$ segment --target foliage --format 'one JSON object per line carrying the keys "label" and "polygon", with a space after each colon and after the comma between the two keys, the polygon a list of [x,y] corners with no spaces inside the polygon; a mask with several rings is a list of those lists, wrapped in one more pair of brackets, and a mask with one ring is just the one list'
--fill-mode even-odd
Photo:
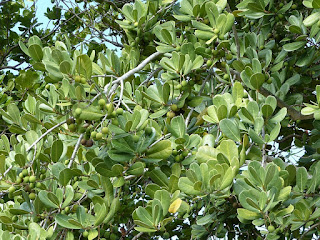
{"label": "foliage", "polygon": [[[220,0],[195,0],[101,1],[95,0],[69,5],[67,1],[53,1],[53,6],[45,15],[57,25],[51,30],[38,29],[35,16],[36,1],[29,12],[22,1],[8,1],[0,5],[0,17],[12,14],[6,31],[0,31],[0,51],[6,51],[1,60],[1,102],[2,132],[0,142],[0,239],[155,239],[176,237],[180,239],[208,239],[213,237],[235,239],[318,239],[320,230],[320,144],[320,111],[319,58],[320,24],[319,17],[320,1]],[[18,35],[13,29],[19,23],[27,29],[27,34]],[[20,62],[16,67],[8,67],[12,61]],[[35,25],[28,23],[31,18]]]}

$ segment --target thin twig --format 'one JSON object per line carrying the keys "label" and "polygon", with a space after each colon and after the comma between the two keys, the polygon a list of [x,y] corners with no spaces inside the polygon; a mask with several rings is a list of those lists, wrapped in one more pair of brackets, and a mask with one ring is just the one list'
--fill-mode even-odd
{"label": "thin twig", "polygon": [[11,165],[3,174],[0,178],[1,181],[2,179],[2,178],[6,176],[6,175],[13,167],[13,165]]}
{"label": "thin twig", "polygon": [[75,158],[77,153],[80,146],[81,141],[84,135],[84,133],[80,134],[80,135],[77,142],[71,157],[70,160],[69,165],[68,163],[68,168],[71,168],[73,162]]}
{"label": "thin twig", "polygon": [[135,236],[131,239],[133,240],[138,240],[141,235],[142,237],[143,233],[144,232],[141,232],[139,233]]}
{"label": "thin twig", "polygon": [[152,72],[150,74],[147,78],[147,79],[142,82],[138,87],[138,88],[145,84],[146,83],[156,74],[161,70],[162,70],[162,67],[160,67],[156,69]]}
{"label": "thin twig", "polygon": [[65,122],[66,124],[66,120],[63,121],[54,126],[48,130],[37,139],[30,147],[26,150],[27,152],[31,149],[43,138],[49,133],[51,132],[58,127],[64,124]]}

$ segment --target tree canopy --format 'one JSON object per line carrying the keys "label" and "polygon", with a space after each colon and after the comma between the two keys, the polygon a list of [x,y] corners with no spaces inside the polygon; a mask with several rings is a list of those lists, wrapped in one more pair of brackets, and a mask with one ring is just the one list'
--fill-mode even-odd
{"label": "tree canopy", "polygon": [[[32,1],[27,4],[22,0],[0,2],[0,9],[0,238],[9,240],[60,239],[217,239],[318,239],[320,235],[320,89],[319,81],[320,69],[320,0],[291,1],[255,0],[142,0],[129,1],[79,0],[52,0],[52,5],[41,18],[38,12],[44,1]],[[42,22],[44,17],[50,22],[46,26]]]}

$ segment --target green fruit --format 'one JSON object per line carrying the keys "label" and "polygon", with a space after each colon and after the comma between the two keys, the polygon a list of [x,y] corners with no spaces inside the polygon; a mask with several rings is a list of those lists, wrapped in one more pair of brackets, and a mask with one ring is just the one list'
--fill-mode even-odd
{"label": "green fruit", "polygon": [[183,158],[184,157],[188,156],[188,151],[186,150],[185,149],[182,153]]}
{"label": "green fruit", "polygon": [[68,128],[71,132],[75,132],[76,130],[76,125],[74,124],[72,124],[68,126]]}
{"label": "green fruit", "polygon": [[176,51],[180,51],[181,48],[178,44],[176,47]]}
{"label": "green fruit", "polygon": [[113,111],[113,107],[112,103],[108,103],[106,106],[107,111],[111,113]]}
{"label": "green fruit", "polygon": [[35,186],[37,187],[35,188],[40,188],[42,186],[40,182],[37,182]]}
{"label": "green fruit", "polygon": [[297,5],[295,4],[294,4],[290,7],[293,9],[297,9]]}
{"label": "green fruit", "polygon": [[213,62],[210,58],[209,61],[208,59],[206,63],[207,67],[211,67],[213,63]]}
{"label": "green fruit", "polygon": [[112,113],[110,114],[112,118],[116,117],[117,115],[116,111],[112,111]]}
{"label": "green fruit", "polygon": [[103,136],[103,134],[101,133],[97,133],[96,135],[96,139],[99,140],[101,140]]}
{"label": "green fruit", "polygon": [[34,183],[36,180],[36,176],[33,176],[33,175],[29,177],[29,181],[30,183]]}
{"label": "green fruit", "polygon": [[88,238],[89,234],[89,232],[88,231],[84,231],[83,233],[83,237]]}
{"label": "green fruit", "polygon": [[233,59],[233,55],[231,54],[227,54],[225,58],[227,59],[225,60],[232,60]]}
{"label": "green fruit", "polygon": [[134,27],[138,27],[138,22],[134,22]]}
{"label": "green fruit", "polygon": [[45,174],[47,170],[44,168],[42,168],[40,172],[42,173],[40,174]]}
{"label": "green fruit", "polygon": [[30,183],[29,185],[31,189],[34,189],[35,188],[35,184],[34,183]]}
{"label": "green fruit", "polygon": [[269,84],[273,83],[272,82],[272,78],[268,78],[268,80],[266,82]]}
{"label": "green fruit", "polygon": [[263,50],[264,49],[264,45],[262,45],[258,47],[260,48],[258,49]]}
{"label": "green fruit", "polygon": [[91,132],[91,133],[90,137],[94,139],[96,138],[97,133],[98,132],[95,131]]}
{"label": "green fruit", "polygon": [[64,163],[66,165],[68,165],[70,161],[69,160],[65,160]]}
{"label": "green fruit", "polygon": [[178,106],[176,104],[172,104],[171,106],[171,110],[175,112],[176,111],[178,110]]}
{"label": "green fruit", "polygon": [[187,86],[188,82],[187,84],[187,81],[183,80],[181,83],[182,88],[183,87]]}
{"label": "green fruit", "polygon": [[29,182],[29,176],[25,176],[27,177],[24,177],[23,181],[26,183]]}
{"label": "green fruit", "polygon": [[166,231],[163,235],[163,238],[168,239],[170,238],[170,234],[167,232]]}
{"label": "green fruit", "polygon": [[22,172],[21,173],[20,172],[18,176],[21,178],[25,177],[24,176]]}
{"label": "green fruit", "polygon": [[220,30],[216,28],[215,30],[214,28],[214,33],[217,34],[221,31]]}
{"label": "green fruit", "polygon": [[16,183],[19,184],[22,182],[22,178],[20,177],[19,176],[16,180]]}
{"label": "green fruit", "polygon": [[106,104],[106,101],[103,99],[101,99],[98,101],[98,105],[102,107]]}
{"label": "green fruit", "polygon": [[65,213],[68,213],[70,209],[68,206],[66,207],[65,208],[64,210],[67,212]]}
{"label": "green fruit", "polygon": [[219,51],[217,50],[212,50],[212,52],[213,56],[217,56],[219,53]]}
{"label": "green fruit", "polygon": [[183,85],[180,84],[176,85],[176,89],[178,89],[178,90],[182,88],[182,86]]}
{"label": "green fruit", "polygon": [[176,162],[180,162],[182,158],[182,156],[181,155],[177,155],[176,157],[175,155],[175,160]]}
{"label": "green fruit", "polygon": [[80,83],[81,81],[81,76],[78,75],[74,77],[75,82],[76,82]]}
{"label": "green fruit", "polygon": [[228,80],[229,79],[229,75],[228,74],[224,74],[223,77],[224,80]]}
{"label": "green fruit", "polygon": [[14,186],[11,186],[8,190],[9,193],[12,193],[16,190]]}
{"label": "green fruit", "polygon": [[275,231],[275,227],[273,225],[269,225],[268,227],[268,231],[271,233]]}
{"label": "green fruit", "polygon": [[224,35],[222,34],[220,34],[219,37],[220,40],[224,40]]}
{"label": "green fruit", "polygon": [[110,236],[110,240],[115,240],[119,239],[116,234],[112,233]]}
{"label": "green fruit", "polygon": [[30,193],[29,196],[30,200],[34,200],[36,197],[35,193]]}
{"label": "green fruit", "polygon": [[174,156],[177,156],[178,152],[175,148],[172,152],[173,157]]}
{"label": "green fruit", "polygon": [[78,116],[82,113],[82,109],[81,108],[77,108],[74,113],[76,115],[74,116]]}
{"label": "green fruit", "polygon": [[84,84],[86,84],[87,83],[86,78],[82,77],[81,79],[81,83]]}
{"label": "green fruit", "polygon": [[172,118],[175,116],[175,113],[171,111],[170,110],[167,114],[167,117],[171,119]]}
{"label": "green fruit", "polygon": [[135,143],[139,141],[140,137],[141,136],[135,135],[133,135],[132,138],[133,142],[135,142]]}
{"label": "green fruit", "polygon": [[152,132],[152,128],[151,127],[147,127],[145,130],[146,135],[150,135]]}
{"label": "green fruit", "polygon": [[18,220],[18,215],[17,217],[16,215],[12,217],[12,221],[15,222],[19,221]]}
{"label": "green fruit", "polygon": [[104,134],[108,134],[109,130],[108,127],[103,127],[101,131],[103,135]]}
{"label": "green fruit", "polygon": [[28,170],[27,169],[23,169],[21,173],[24,175],[22,176],[27,176],[28,174]]}
{"label": "green fruit", "polygon": [[118,115],[122,115],[123,113],[123,109],[122,108],[118,108],[116,111],[117,116]]}

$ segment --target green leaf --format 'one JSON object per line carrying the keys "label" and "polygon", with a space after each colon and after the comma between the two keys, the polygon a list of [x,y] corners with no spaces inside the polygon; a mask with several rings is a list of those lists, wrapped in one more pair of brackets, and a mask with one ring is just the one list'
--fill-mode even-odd
{"label": "green leaf", "polygon": [[241,141],[240,136],[240,130],[238,126],[232,120],[228,119],[223,119],[222,121],[221,119],[219,126],[221,130],[226,136],[232,140],[239,142]]}
{"label": "green leaf", "polygon": [[133,164],[130,168],[128,172],[128,174],[136,175],[138,176],[143,174],[144,172],[145,164],[141,162],[137,162]]}
{"label": "green leaf", "polygon": [[168,186],[168,177],[159,169],[156,169],[152,170],[149,174],[150,178],[157,184],[161,186],[166,187]]}
{"label": "green leaf", "polygon": [[99,209],[99,210],[100,211],[96,212],[96,219],[94,225],[97,226],[101,224],[103,222],[107,215],[107,209],[104,203]]}
{"label": "green leaf", "polygon": [[43,190],[41,190],[38,195],[38,196],[43,204],[47,206],[47,207],[54,208],[59,208],[59,206],[58,206],[59,204],[57,204],[50,200],[48,196],[48,192]]}
{"label": "green leaf", "polygon": [[59,177],[59,182],[64,186],[66,186],[73,177],[81,175],[78,172],[68,168],[66,168],[60,172]]}
{"label": "green leaf", "polygon": [[150,233],[158,231],[156,229],[152,229],[143,227],[135,227],[133,228],[139,232],[145,232]]}
{"label": "green leaf", "polygon": [[197,190],[194,189],[194,184],[189,178],[185,177],[181,177],[179,180],[178,185],[180,190],[185,193],[191,195],[199,195],[201,192]]}
{"label": "green leaf", "polygon": [[147,158],[160,159],[166,159],[171,155],[172,151],[171,141],[169,140],[162,140],[151,147],[147,152]]}
{"label": "green leaf", "polygon": [[43,54],[41,46],[37,44],[34,44],[30,45],[28,49],[29,53],[29,54],[35,61],[40,62],[42,60],[43,56]]}
{"label": "green leaf", "polygon": [[173,40],[172,39],[170,32],[166,29],[162,29],[161,32],[162,37],[165,42],[166,43],[170,45],[171,45]]}
{"label": "green leaf", "polygon": [[175,117],[171,120],[170,125],[167,126],[169,131],[174,137],[179,138],[183,138],[185,134],[186,130],[185,122],[184,121],[183,116],[180,115],[180,116]]}
{"label": "green leaf", "polygon": [[261,73],[257,73],[253,74],[250,78],[250,83],[254,88],[255,89],[260,89],[260,88],[265,81],[265,75]]}
{"label": "green leaf", "polygon": [[58,162],[63,152],[63,142],[61,140],[57,140],[54,142],[53,143],[51,147],[51,158],[53,162]]}
{"label": "green leaf", "polygon": [[84,75],[86,79],[90,79],[92,74],[92,61],[91,61],[89,56],[84,54],[79,56],[78,55],[76,68],[78,72],[84,74]]}
{"label": "green leaf", "polygon": [[316,9],[319,9],[320,7],[320,0],[313,0],[312,3],[312,7]]}
{"label": "green leaf", "polygon": [[144,223],[149,226],[151,227],[149,228],[153,228],[153,221],[152,217],[148,211],[144,208],[140,206],[135,210],[137,211],[135,211],[139,219]]}
{"label": "green leaf", "polygon": [[71,65],[69,61],[64,60],[64,61],[61,62],[59,66],[60,71],[65,74],[70,74],[71,72]]}
{"label": "green leaf", "polygon": [[307,170],[303,167],[299,167],[298,169],[297,167],[296,178],[296,184],[300,190],[301,191],[303,191],[306,185],[308,178],[308,174]]}
{"label": "green leaf", "polygon": [[253,220],[257,219],[261,217],[259,213],[254,212],[243,208],[239,208],[237,209],[238,217],[241,219],[249,220]]}
{"label": "green leaf", "polygon": [[171,201],[170,194],[168,191],[164,190],[159,190],[157,191],[156,191],[154,195],[154,199],[158,199],[160,202],[162,207],[163,213],[163,215],[166,215],[168,211],[170,204],[170,199]]}
{"label": "green leaf", "polygon": [[269,118],[273,113],[273,109],[272,106],[271,106],[268,104],[264,104],[261,109],[262,113],[265,118]]}
{"label": "green leaf", "polygon": [[305,42],[303,41],[300,41],[296,42],[290,43],[283,45],[283,49],[288,52],[294,51],[299,49],[303,47],[304,45],[305,47]]}
{"label": "green leaf", "polygon": [[76,225],[75,225],[69,222],[68,220],[73,219],[65,215],[61,214],[57,214],[55,218],[56,222],[61,226],[65,228],[72,229],[80,229],[83,227]]}

